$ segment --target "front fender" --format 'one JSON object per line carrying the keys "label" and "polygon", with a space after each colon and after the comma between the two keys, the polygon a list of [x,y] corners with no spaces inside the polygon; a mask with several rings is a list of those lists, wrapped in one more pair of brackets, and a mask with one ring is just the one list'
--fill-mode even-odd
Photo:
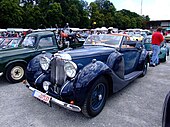
{"label": "front fender", "polygon": [[[38,55],[31,60],[28,64],[26,70],[26,78],[30,85],[33,86],[33,84],[34,84],[36,79],[43,73],[43,71],[40,66],[40,59],[43,54],[39,54],[41,55]],[[51,53],[47,53],[46,56],[47,57],[49,58],[53,56],[52,55]]]}
{"label": "front fender", "polygon": [[50,74],[48,73],[43,73],[39,75],[37,79],[36,77],[35,83],[34,83],[36,88],[41,91],[44,91],[45,92],[43,88],[43,82],[46,81],[50,81]]}
{"label": "front fender", "polygon": [[97,62],[93,62],[84,67],[78,74],[77,78],[75,80],[74,84],[73,88],[74,86],[74,91],[75,99],[77,103],[77,105],[78,105],[82,106],[84,102],[89,90],[93,84],[93,81],[95,81],[95,79],[102,75],[105,75],[111,73],[111,71],[109,67],[104,63],[100,61],[95,61]]}

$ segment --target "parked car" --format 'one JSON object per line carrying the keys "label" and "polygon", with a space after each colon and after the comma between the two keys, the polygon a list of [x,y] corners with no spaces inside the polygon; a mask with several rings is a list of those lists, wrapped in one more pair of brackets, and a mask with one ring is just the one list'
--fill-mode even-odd
{"label": "parked car", "polygon": [[84,44],[81,48],[70,50],[65,50],[58,52],[53,55],[52,54],[43,52],[43,53],[33,58],[29,63],[27,67],[26,74],[27,82],[24,82],[29,89],[33,92],[33,96],[49,104],[52,102],[60,106],[73,111],[82,112],[85,116],[90,117],[94,117],[99,114],[102,110],[105,104],[107,96],[120,90],[126,86],[135,79],[140,76],[144,76],[147,71],[147,62],[149,58],[148,53],[145,48],[141,45],[143,43],[129,43],[127,40],[128,35],[122,34],[101,34],[99,35],[92,35],[87,38]]}
{"label": "parked car", "polygon": [[13,38],[9,37],[11,38],[3,38],[3,40],[1,44],[0,45],[0,49],[13,48],[18,46],[21,39],[22,38],[15,38],[17,37]]}
{"label": "parked car", "polygon": [[2,42],[1,40],[0,48],[4,48],[3,47],[8,45],[12,39],[10,38],[3,38]]}
{"label": "parked car", "polygon": [[[161,62],[166,62],[167,56],[169,56],[169,46],[168,48],[167,44],[166,41],[162,42],[160,51],[159,56],[160,63]],[[152,46],[151,42],[152,40],[152,36],[150,35],[146,37],[143,41],[143,43],[147,51],[149,51],[150,57],[151,59],[152,53]]]}
{"label": "parked car", "polygon": [[165,36],[165,39],[168,43],[170,40],[170,33]]}
{"label": "parked car", "polygon": [[132,37],[133,41],[141,41],[145,38],[140,34],[134,34]]}
{"label": "parked car", "polygon": [[[54,32],[48,31],[45,31],[41,32],[36,32],[28,34],[19,44],[18,47],[14,48],[9,48],[2,50],[0,50],[0,75],[5,75],[6,79],[10,82],[14,83],[22,81],[24,78],[25,80],[25,69],[27,65],[28,62],[34,57],[39,54],[43,51],[47,51],[51,53],[55,53],[56,52],[60,49],[60,50],[64,48],[62,46],[61,49],[58,45],[58,41]],[[72,42],[70,42],[70,47],[72,44],[75,48],[76,44],[74,44],[76,38],[72,38],[75,40],[68,40]],[[77,44],[80,41],[76,41]],[[83,42],[80,43],[83,44]]]}
{"label": "parked car", "polygon": [[3,42],[4,38],[0,38],[0,46],[2,42]]}
{"label": "parked car", "polygon": [[163,111],[162,122],[162,127],[170,127],[170,92],[169,92],[166,97],[164,101],[163,107]]}

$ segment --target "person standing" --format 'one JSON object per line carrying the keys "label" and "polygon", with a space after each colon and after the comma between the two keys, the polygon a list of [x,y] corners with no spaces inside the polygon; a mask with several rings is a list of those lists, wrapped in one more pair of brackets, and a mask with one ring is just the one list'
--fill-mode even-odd
{"label": "person standing", "polygon": [[152,50],[153,52],[150,64],[151,67],[154,67],[159,64],[159,56],[158,56],[160,52],[160,45],[161,43],[164,39],[162,33],[161,35],[162,28],[160,27],[158,27],[156,33],[155,31],[152,35]]}

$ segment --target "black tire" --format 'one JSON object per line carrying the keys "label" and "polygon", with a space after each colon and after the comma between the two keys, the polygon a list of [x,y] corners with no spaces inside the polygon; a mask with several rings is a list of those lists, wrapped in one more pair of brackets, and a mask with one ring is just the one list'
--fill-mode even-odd
{"label": "black tire", "polygon": [[144,77],[145,76],[147,72],[148,64],[147,60],[145,60],[144,63],[142,71],[141,77]]}
{"label": "black tire", "polygon": [[167,52],[167,56],[169,56],[169,49]]}
{"label": "black tire", "polygon": [[166,62],[167,56],[166,54],[162,60],[162,62]]}
{"label": "black tire", "polygon": [[13,64],[12,64],[7,67],[6,74],[5,75],[7,80],[12,83],[17,83],[23,81],[25,78],[25,66],[23,64],[15,63]]}
{"label": "black tire", "polygon": [[89,92],[88,93],[87,98],[86,98],[83,106],[82,107],[82,113],[87,117],[94,117],[98,115],[102,110],[103,109],[106,102],[106,101],[108,94],[108,85],[107,80],[103,77],[98,77],[100,78],[96,79],[91,88]]}

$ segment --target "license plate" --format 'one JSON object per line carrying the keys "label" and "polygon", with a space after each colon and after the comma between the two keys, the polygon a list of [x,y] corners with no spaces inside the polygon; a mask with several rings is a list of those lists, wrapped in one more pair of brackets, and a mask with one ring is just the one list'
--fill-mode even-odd
{"label": "license plate", "polygon": [[39,91],[35,90],[32,95],[33,96],[37,98],[42,101],[47,103],[50,104],[51,97],[50,96],[43,93]]}

